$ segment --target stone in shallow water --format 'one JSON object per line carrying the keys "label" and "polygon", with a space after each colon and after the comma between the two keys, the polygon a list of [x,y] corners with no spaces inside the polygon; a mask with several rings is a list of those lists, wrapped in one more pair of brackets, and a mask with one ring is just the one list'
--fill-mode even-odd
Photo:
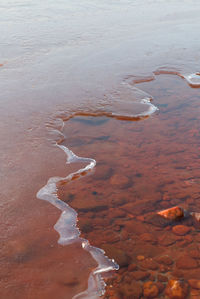
{"label": "stone in shallow water", "polygon": [[157,297],[157,296],[159,292],[159,290],[156,284],[151,281],[147,281],[149,282],[145,282],[143,286],[143,293],[146,299],[147,298],[153,298]]}
{"label": "stone in shallow water", "polygon": [[123,298],[141,298],[142,292],[142,288],[140,283],[138,282],[132,281],[132,282],[128,284],[124,284],[121,288],[120,290],[123,295]]}
{"label": "stone in shallow water", "polygon": [[184,217],[184,210],[180,207],[176,206],[171,208],[158,212],[158,216],[159,215],[167,219],[172,220],[176,220],[180,219]]}
{"label": "stone in shallow water", "polygon": [[137,269],[137,265],[132,263],[132,265],[131,263],[128,267],[128,270],[129,272],[134,271]]}
{"label": "stone in shallow water", "polygon": [[134,250],[132,249],[129,253],[129,254],[132,258],[133,262],[138,263],[137,258],[138,255],[143,255],[145,257],[152,257],[152,258],[156,256],[161,255],[163,252],[163,247],[158,245],[157,246],[149,244],[150,243],[145,243],[145,245],[144,247],[144,243],[138,243],[138,246],[133,248],[135,249]]}
{"label": "stone in shallow water", "polygon": [[138,261],[142,261],[146,258],[142,255],[138,255],[137,258]]}
{"label": "stone in shallow water", "polygon": [[159,239],[157,240],[159,240],[159,244],[163,246],[169,246],[175,243],[176,241],[176,237],[173,235],[171,235],[166,233],[162,235],[161,235]]}
{"label": "stone in shallow water", "polygon": [[173,261],[169,256],[165,255],[166,256],[161,256],[157,258],[156,259],[157,262],[161,264],[167,265],[168,266],[173,264]]}
{"label": "stone in shallow water", "polygon": [[111,177],[110,182],[110,184],[119,188],[122,189],[126,188],[132,185],[131,181],[130,180],[127,176],[120,174],[115,174]]}
{"label": "stone in shallow water", "polygon": [[187,297],[188,291],[188,284],[186,282],[178,280],[170,280],[167,285],[166,289],[165,290],[165,294],[171,299],[183,299]]}
{"label": "stone in shallow water", "polygon": [[139,271],[134,271],[132,274],[132,278],[136,280],[144,280],[149,277],[150,273],[144,271],[138,270]]}
{"label": "stone in shallow water", "polygon": [[168,280],[167,276],[160,274],[157,275],[157,280],[160,282],[167,282]]}
{"label": "stone in shallow water", "polygon": [[145,269],[155,270],[158,269],[158,265],[152,258],[148,258],[146,259],[141,262],[140,261],[140,266]]}
{"label": "stone in shallow water", "polygon": [[193,258],[191,258],[191,257],[187,255],[182,255],[184,256],[179,257],[176,263],[176,267],[179,269],[193,269],[198,267],[199,265],[197,261]]}
{"label": "stone in shallow water", "polygon": [[189,280],[188,281],[189,285],[193,288],[195,289],[199,289],[200,291],[200,280],[196,279],[191,279]]}
{"label": "stone in shallow water", "polygon": [[172,228],[173,233],[179,236],[183,236],[187,234],[189,231],[190,233],[191,228],[187,226],[183,225],[177,225]]}
{"label": "stone in shallow water", "polygon": [[189,254],[192,258],[199,259],[200,259],[200,253],[199,249],[192,249],[189,253]]}
{"label": "stone in shallow water", "polygon": [[156,238],[153,234],[147,233],[143,233],[145,234],[140,235],[140,238],[142,241],[149,242],[152,244],[155,244],[157,242]]}
{"label": "stone in shallow water", "polygon": [[[162,293],[165,288],[165,285],[161,282],[157,281],[157,283],[156,284],[159,290],[159,293]],[[161,296],[161,298],[162,298],[162,297]]]}

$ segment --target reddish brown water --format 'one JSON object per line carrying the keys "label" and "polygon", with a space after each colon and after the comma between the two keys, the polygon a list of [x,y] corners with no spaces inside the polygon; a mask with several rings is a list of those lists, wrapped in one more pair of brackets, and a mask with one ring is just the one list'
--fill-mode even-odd
{"label": "reddish brown water", "polygon": [[[96,170],[88,176],[65,185],[58,185],[58,196],[78,212],[78,225],[81,231],[81,237],[88,239],[91,244],[105,250],[105,254],[114,259],[121,267],[111,278],[105,277],[107,284],[106,298],[143,298],[143,294],[145,283],[152,281],[157,298],[165,298],[165,288],[169,279],[182,279],[187,286],[187,295],[183,298],[198,298],[200,294],[197,288],[188,285],[192,279],[199,279],[200,271],[200,252],[199,223],[190,217],[177,222],[161,221],[155,217],[158,211],[178,205],[190,212],[199,212],[199,186],[200,178],[198,161],[200,144],[199,129],[199,89],[190,87],[183,78],[172,75],[160,75],[154,80],[143,80],[137,86],[154,97],[153,104],[159,107],[158,111],[147,119],[123,120],[103,116],[95,117],[85,112],[83,116],[75,116],[65,122],[63,132],[66,137],[62,144],[68,146],[72,151],[80,156],[94,158],[97,162]],[[7,197],[13,200],[2,219],[2,224],[5,228],[2,234],[2,253],[1,282],[2,298],[55,298],[59,293],[59,298],[71,298],[87,288],[87,281],[90,273],[97,265],[90,255],[77,243],[64,247],[57,244],[58,235],[53,228],[61,212],[45,202],[37,201],[37,209],[34,195],[45,184],[48,178],[55,175],[64,176],[78,169],[79,165],[72,166],[63,164],[65,158],[62,151],[45,143],[40,147],[47,150],[44,152],[36,146],[37,134],[43,134],[43,128],[34,129],[35,138],[31,141],[28,136],[19,136],[19,147],[13,148],[13,155],[18,158],[18,164],[4,160],[5,166],[10,165],[16,187],[4,193],[5,205]],[[188,227],[188,232],[182,236],[175,234],[172,228],[178,224]],[[21,192],[20,204],[14,200],[13,189]],[[32,163],[20,168],[25,158]],[[33,146],[31,152],[26,150],[26,143],[29,148],[29,141]],[[32,174],[32,184],[28,183],[30,170]],[[11,223],[8,219],[15,219],[16,223]],[[129,84],[133,82],[129,76]],[[16,170],[20,176],[15,176]],[[29,208],[25,208],[28,202]]]}
{"label": "reddish brown water", "polygon": [[[190,218],[179,221],[163,222],[156,218],[156,212],[178,205],[189,211],[200,212],[199,195],[199,184],[200,180],[199,165],[199,152],[200,144],[199,125],[200,121],[199,106],[200,97],[199,90],[190,88],[181,78],[166,75],[158,76],[154,82],[141,83],[140,87],[154,96],[154,102],[161,110],[144,121],[123,121],[106,118],[82,117],[76,117],[65,124],[66,145],[81,156],[96,158],[97,164],[94,174],[59,188],[60,197],[78,212],[79,225],[83,237],[87,239],[94,245],[104,249],[108,256],[115,259],[121,265],[120,269],[108,283],[108,291],[104,298],[142,298],[144,284],[148,281],[154,282],[158,291],[156,298],[164,298],[164,290],[169,279],[179,279],[187,282],[191,279],[200,279],[200,239],[199,234],[200,224]],[[187,226],[188,232],[182,236],[173,233],[173,227],[180,224]],[[189,288],[188,293],[190,298],[200,298],[200,293],[197,289]],[[170,262],[163,260],[167,256]]]}

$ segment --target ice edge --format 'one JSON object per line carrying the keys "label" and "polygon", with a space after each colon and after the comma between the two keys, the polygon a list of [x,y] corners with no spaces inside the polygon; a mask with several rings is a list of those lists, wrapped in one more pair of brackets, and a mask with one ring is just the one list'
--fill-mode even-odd
{"label": "ice edge", "polygon": [[[102,249],[91,246],[88,240],[80,238],[80,232],[77,226],[77,212],[67,204],[58,198],[57,191],[57,184],[62,181],[62,182],[66,183],[79,178],[84,174],[88,173],[96,166],[96,162],[94,159],[81,157],[77,156],[69,149],[63,145],[58,144],[61,142],[56,142],[56,146],[65,152],[67,159],[66,164],[81,162],[87,164],[85,167],[78,170],[79,171],[74,172],[63,178],[61,177],[52,177],[48,180],[46,185],[37,192],[37,199],[46,200],[57,208],[62,211],[62,212],[58,220],[54,226],[54,228],[60,235],[58,243],[64,246],[65,245],[71,244],[77,241],[81,242],[82,248],[90,253],[99,266],[90,273],[88,281],[88,289],[74,296],[72,299],[95,299],[104,294],[105,290],[105,283],[101,275],[103,273],[119,269],[119,266],[112,260],[107,257]],[[124,115],[120,113],[107,112],[103,111],[89,112],[85,113],[81,112],[74,113],[66,119],[59,118],[62,122],[62,126],[61,130],[53,130],[60,134],[60,140],[62,141],[66,138],[61,132],[64,126],[64,121],[79,115],[84,116],[84,115],[91,116],[103,116],[112,117],[127,120],[134,120],[146,118],[159,109],[151,103],[152,97],[143,91],[124,82],[129,88],[140,93],[143,97],[139,103],[149,106],[148,109],[140,114],[130,115]],[[156,75],[168,73],[168,70],[162,69],[153,73]],[[186,76],[182,76],[174,72],[174,74],[178,75],[186,79]]]}
{"label": "ice edge", "polygon": [[96,163],[95,159],[79,157],[66,147],[57,143],[56,144],[57,147],[64,151],[67,157],[67,164],[80,162],[87,163],[87,165],[75,172],[74,172],[63,178],[61,177],[51,177],[47,182],[47,184],[38,191],[36,196],[39,199],[47,201],[53,205],[57,208],[62,211],[62,212],[58,220],[54,226],[54,228],[59,234],[59,238],[58,243],[62,245],[67,245],[73,243],[77,241],[81,242],[82,248],[90,253],[99,266],[90,273],[88,281],[88,289],[81,293],[74,296],[73,299],[82,298],[95,299],[102,295],[105,291],[105,284],[102,278],[101,274],[110,271],[114,270],[118,270],[119,266],[115,262],[104,255],[104,251],[98,248],[94,247],[90,245],[88,240],[78,237],[80,236],[80,232],[77,226],[77,212],[66,203],[59,199],[57,193],[57,184],[62,181],[66,183],[71,181],[72,179],[76,179],[80,178],[83,174],[87,173],[95,167]]}

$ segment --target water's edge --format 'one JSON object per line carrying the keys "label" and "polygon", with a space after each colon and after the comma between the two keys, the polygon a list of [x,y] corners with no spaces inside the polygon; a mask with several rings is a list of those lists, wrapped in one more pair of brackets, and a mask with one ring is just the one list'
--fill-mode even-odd
{"label": "water's edge", "polygon": [[[66,184],[72,180],[76,180],[90,173],[96,165],[96,161],[90,158],[79,157],[61,143],[66,139],[62,132],[65,122],[77,116],[91,116],[95,117],[102,116],[110,117],[122,120],[136,121],[147,118],[159,109],[151,103],[152,97],[135,87],[136,84],[155,80],[155,76],[163,74],[176,75],[186,80],[191,87],[200,87],[200,73],[196,73],[187,75],[183,75],[178,69],[170,69],[162,67],[156,70],[149,76],[142,77],[132,76],[128,76],[122,83],[122,88],[129,89],[130,93],[134,93],[134,98],[136,98],[141,105],[147,106],[146,110],[135,115],[130,112],[116,111],[113,107],[111,102],[106,108],[94,111],[76,111],[66,116],[61,116],[56,119],[61,121],[61,127],[59,130],[51,129],[59,137],[59,141],[55,142],[55,146],[64,151],[67,157],[67,164],[74,163],[86,163],[86,166],[72,173],[65,177],[52,177],[48,180],[47,184],[38,191],[37,196],[38,199],[45,200],[53,205],[61,211],[61,215],[54,227],[60,236],[58,243],[64,246],[76,242],[80,243],[83,249],[89,252],[98,265],[91,273],[88,280],[88,289],[74,296],[73,299],[80,298],[89,298],[94,299],[104,294],[105,290],[105,283],[102,278],[101,274],[110,271],[117,270],[119,267],[114,260],[111,260],[106,256],[104,251],[90,245],[89,241],[80,237],[80,232],[77,226],[77,212],[66,203],[59,199],[57,193],[57,187],[58,183]],[[117,101],[123,107],[124,102],[120,100],[120,98],[114,99],[116,104]],[[130,98],[130,104],[133,104]]]}

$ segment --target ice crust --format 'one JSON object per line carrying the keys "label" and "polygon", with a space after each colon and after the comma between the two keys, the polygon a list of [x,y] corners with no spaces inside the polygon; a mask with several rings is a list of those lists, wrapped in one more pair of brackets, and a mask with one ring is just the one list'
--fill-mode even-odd
{"label": "ice crust", "polygon": [[191,87],[195,88],[199,88],[200,86],[200,72],[185,74],[184,72],[182,75],[182,71],[177,68],[178,69],[174,68],[165,67],[161,67],[157,69],[157,70],[153,72],[155,76],[156,75],[167,74],[172,75],[176,75],[186,80],[186,81]]}
{"label": "ice crust", "polygon": [[[139,101],[141,105],[147,105],[148,109],[143,113],[135,115],[129,112],[125,113],[125,111],[121,112],[113,112],[114,108],[112,105],[108,105],[107,110],[90,111],[88,112],[80,111],[72,113],[69,117],[60,118],[59,125],[59,129],[51,128],[51,132],[56,139],[55,145],[60,149],[64,151],[67,157],[66,164],[75,163],[86,163],[86,166],[74,172],[63,178],[61,177],[52,177],[48,180],[46,185],[39,190],[36,198],[47,201],[62,211],[60,217],[54,226],[54,229],[58,232],[59,236],[58,243],[64,246],[76,242],[81,242],[82,248],[90,253],[98,265],[90,274],[88,281],[88,289],[74,296],[73,299],[81,298],[94,299],[104,294],[105,290],[105,283],[101,275],[106,272],[117,270],[119,267],[115,261],[108,258],[103,250],[90,245],[88,241],[80,237],[80,232],[77,226],[77,212],[66,203],[59,199],[57,193],[57,184],[61,182],[66,183],[76,179],[79,179],[83,174],[88,173],[96,166],[96,161],[91,158],[86,158],[78,156],[65,146],[60,144],[61,142],[65,140],[65,136],[61,132],[64,126],[64,122],[76,116],[102,116],[113,117],[117,119],[129,119],[133,120],[146,117],[154,113],[157,109],[151,102],[151,97],[145,93],[135,88],[134,90],[138,96],[139,93],[141,98]],[[112,99],[115,104],[117,102],[123,105],[123,100],[121,103],[118,97],[117,99]],[[133,92],[132,88],[130,85],[130,91]],[[61,126],[60,124],[62,120],[63,124]],[[131,101],[130,104],[134,105]]]}
{"label": "ice crust", "polygon": [[67,164],[74,163],[80,163],[78,162],[86,163],[86,166],[82,168],[77,171],[70,174],[66,178],[58,177],[53,177],[49,179],[46,185],[39,190],[37,194],[37,198],[43,200],[47,201],[53,205],[57,208],[62,211],[60,217],[54,226],[54,228],[59,234],[59,238],[58,243],[64,246],[76,242],[81,242],[83,249],[89,252],[94,259],[97,263],[98,267],[93,270],[90,275],[88,281],[88,289],[80,294],[74,296],[74,298],[89,298],[87,299],[97,298],[103,294],[105,290],[105,284],[101,276],[101,274],[109,271],[116,270],[120,267],[112,260],[105,256],[104,251],[98,248],[94,247],[89,244],[88,240],[80,238],[80,232],[77,226],[77,212],[66,203],[59,199],[57,193],[57,184],[60,182],[68,182],[75,178],[77,179],[81,177],[82,174],[91,171],[95,167],[96,163],[95,159],[79,157],[66,147],[57,143],[56,144],[57,147],[64,151],[67,157]]}
{"label": "ice crust", "polygon": [[[37,199],[46,200],[60,210],[61,210],[61,214],[58,220],[54,226],[59,235],[58,243],[64,246],[76,242],[80,242],[83,249],[90,253],[98,265],[90,274],[88,281],[88,289],[74,296],[73,299],[96,299],[105,293],[105,283],[101,275],[106,272],[116,270],[120,267],[115,262],[115,261],[108,258],[102,249],[94,247],[89,244],[89,241],[80,237],[80,232],[77,226],[77,212],[66,203],[59,199],[57,193],[57,184],[61,182],[66,183],[79,178],[93,170],[96,165],[96,161],[91,158],[86,158],[78,156],[65,146],[60,143],[66,139],[62,132],[64,126],[64,122],[76,116],[92,116],[96,117],[105,116],[125,120],[136,120],[146,118],[159,109],[151,102],[153,98],[148,94],[138,88],[135,87],[136,84],[155,80],[155,76],[165,74],[176,75],[186,80],[191,87],[200,87],[200,73],[188,74],[182,75],[180,71],[174,68],[162,67],[153,72],[150,76],[142,77],[128,76],[116,93],[110,95],[110,102],[108,101],[107,105],[101,109],[89,111],[76,111],[67,116],[57,118],[56,121],[59,125],[59,129],[51,128],[51,133],[57,137],[55,144],[58,148],[64,151],[67,157],[66,164],[75,163],[86,163],[86,166],[74,172],[63,178],[61,177],[52,177],[48,180],[46,185],[39,190],[37,194]],[[132,113],[130,107],[136,103],[147,106],[147,109],[140,113],[136,114]],[[123,110],[123,104],[127,105],[125,110]],[[130,96],[134,95],[135,103]]]}

